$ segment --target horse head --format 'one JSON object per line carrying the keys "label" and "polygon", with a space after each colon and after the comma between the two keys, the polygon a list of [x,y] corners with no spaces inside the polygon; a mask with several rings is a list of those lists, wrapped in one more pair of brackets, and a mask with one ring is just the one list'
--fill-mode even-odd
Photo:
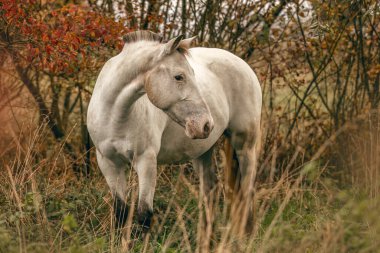
{"label": "horse head", "polygon": [[203,139],[208,137],[214,126],[214,122],[209,109],[198,88],[194,73],[186,58],[189,53],[188,50],[192,41],[195,37],[182,40],[182,36],[179,36],[166,43],[160,45],[159,62],[147,73],[145,81],[145,90],[150,101],[157,107],[162,110],[173,120],[185,128],[185,132],[188,137],[194,139]]}

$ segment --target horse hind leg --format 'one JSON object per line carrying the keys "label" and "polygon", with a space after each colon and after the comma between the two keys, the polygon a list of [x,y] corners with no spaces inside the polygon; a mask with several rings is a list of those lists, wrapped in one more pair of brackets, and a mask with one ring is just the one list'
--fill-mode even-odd
{"label": "horse hind leg", "polygon": [[253,192],[253,188],[256,175],[256,143],[258,139],[258,133],[250,131],[240,132],[234,131],[236,132],[231,132],[230,138],[231,144],[238,162],[238,171],[236,168],[230,169],[230,174],[234,173],[235,177],[230,177],[234,184],[231,184],[230,189],[233,185],[234,193],[234,198],[232,203],[231,214],[235,217],[239,217],[239,221],[234,223],[233,225],[238,232],[250,232],[253,226],[253,214],[252,210]]}
{"label": "horse hind leg", "polygon": [[231,144],[230,137],[226,136],[225,137],[223,145],[223,150],[225,155],[224,174],[224,186],[225,194],[227,205],[227,213],[230,213],[231,211],[232,204],[236,195],[240,188],[240,181],[239,164],[236,153]]}

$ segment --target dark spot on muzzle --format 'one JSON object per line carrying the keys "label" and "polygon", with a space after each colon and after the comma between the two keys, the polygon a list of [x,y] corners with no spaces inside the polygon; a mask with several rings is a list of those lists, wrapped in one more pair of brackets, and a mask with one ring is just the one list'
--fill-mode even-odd
{"label": "dark spot on muzzle", "polygon": [[206,134],[208,136],[209,135],[211,130],[210,123],[211,122],[206,122],[203,128],[203,132],[205,136]]}

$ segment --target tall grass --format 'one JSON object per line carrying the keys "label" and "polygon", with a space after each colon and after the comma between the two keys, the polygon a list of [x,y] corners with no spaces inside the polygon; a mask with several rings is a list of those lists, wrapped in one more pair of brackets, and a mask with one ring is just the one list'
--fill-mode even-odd
{"label": "tall grass", "polygon": [[[323,143],[311,159],[305,161],[302,149],[297,149],[284,164],[278,164],[276,153],[281,144],[262,154],[252,202],[254,214],[254,225],[252,233],[241,236],[231,228],[231,221],[240,221],[243,217],[229,216],[224,201],[223,179],[223,154],[218,155],[218,183],[213,195],[213,208],[205,208],[204,201],[200,198],[198,176],[189,165],[160,167],[155,202],[155,215],[151,232],[144,236],[131,215],[126,226],[120,233],[115,232],[112,216],[112,200],[102,175],[95,169],[91,178],[79,178],[72,173],[72,162],[62,152],[62,144],[47,147],[45,138],[48,130],[44,125],[32,130],[25,127],[20,134],[14,134],[13,141],[2,156],[0,178],[0,252],[211,252],[376,252],[379,248],[380,220],[377,215],[380,205],[379,195],[380,155],[379,122],[376,117],[363,118],[353,127],[347,127]],[[134,213],[137,195],[137,178],[133,171],[128,170],[129,202]],[[92,166],[97,167],[94,160]]]}

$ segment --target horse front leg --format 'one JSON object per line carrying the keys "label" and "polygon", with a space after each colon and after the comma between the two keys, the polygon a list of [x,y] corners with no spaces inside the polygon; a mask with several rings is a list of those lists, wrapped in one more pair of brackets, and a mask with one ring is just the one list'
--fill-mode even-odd
{"label": "horse front leg", "polygon": [[212,198],[211,194],[217,180],[216,177],[215,164],[213,160],[213,152],[214,148],[212,148],[199,157],[193,160],[192,163],[194,168],[198,171],[200,179],[200,188],[202,196],[205,201],[208,206],[209,204],[211,196]]}
{"label": "horse front leg", "polygon": [[153,215],[153,201],[155,190],[156,185],[157,169],[157,156],[155,152],[151,150],[145,150],[142,154],[135,156],[134,167],[138,175],[139,188],[138,213],[138,222],[142,225],[144,229],[149,229],[151,224],[151,220]]}
{"label": "horse front leg", "polygon": [[122,164],[115,163],[110,160],[97,151],[96,153],[97,157],[98,165],[101,171],[104,176],[113,196],[114,200],[114,208],[115,220],[116,228],[118,229],[123,227],[127,219],[128,215],[128,208],[126,202],[126,181],[124,167]]}
{"label": "horse front leg", "polygon": [[214,148],[213,147],[202,155],[192,161],[193,167],[199,172],[200,182],[200,197],[204,204],[205,209],[204,216],[201,221],[202,230],[200,231],[202,240],[201,251],[204,252],[210,252],[209,248],[212,236],[213,223],[214,219],[214,205],[217,201],[215,200],[216,196],[214,189],[217,181],[216,172],[216,165],[213,159],[213,152]]}

